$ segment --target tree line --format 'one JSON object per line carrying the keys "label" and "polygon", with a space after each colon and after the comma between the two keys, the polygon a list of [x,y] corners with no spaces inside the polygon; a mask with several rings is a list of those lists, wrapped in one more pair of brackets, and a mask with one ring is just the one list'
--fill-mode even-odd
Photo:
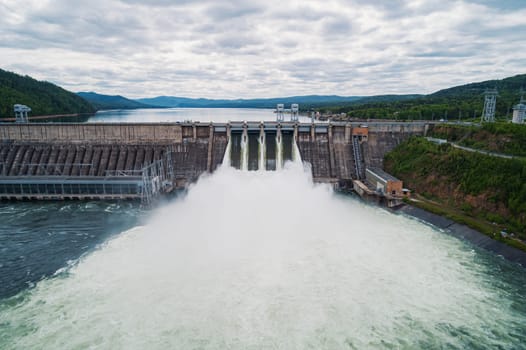
{"label": "tree line", "polygon": [[494,80],[478,83],[474,83],[442,90],[432,94],[410,98],[403,96],[398,97],[394,96],[389,100],[375,100],[374,98],[361,100],[351,103],[326,105],[319,111],[327,111],[334,114],[346,113],[347,118],[413,120],[423,119],[432,120],[458,120],[477,119],[481,117],[484,105],[484,92],[488,89],[496,88],[499,93],[496,105],[496,118],[504,120],[511,119],[512,109],[520,100],[522,87],[526,88],[526,73],[501,80]]}
{"label": "tree line", "polygon": [[95,109],[91,104],[75,94],[48,82],[38,81],[28,76],[23,76],[0,69],[0,118],[10,118],[14,117],[13,104],[23,104],[29,106],[32,110],[31,115],[45,115],[82,113],[94,113]]}

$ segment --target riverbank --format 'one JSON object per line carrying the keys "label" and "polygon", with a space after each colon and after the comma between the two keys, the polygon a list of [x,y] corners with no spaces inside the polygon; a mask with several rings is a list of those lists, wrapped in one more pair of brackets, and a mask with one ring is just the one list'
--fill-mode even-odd
{"label": "riverbank", "polygon": [[526,171],[526,162],[520,159],[508,159],[460,150],[448,144],[437,145],[422,138],[412,138],[402,143],[384,157],[384,166],[387,171],[403,181],[404,186],[411,189],[415,203],[408,203],[420,208],[448,218],[454,221],[468,226],[491,237],[520,249],[526,251],[526,189],[523,185]]}
{"label": "riverbank", "polygon": [[433,225],[458,238],[466,240],[478,247],[479,247],[498,255],[510,261],[521,265],[526,269],[526,252],[496,240],[480,232],[465,225],[457,223],[452,220],[405,203],[403,206],[392,209],[393,212],[400,213],[414,217],[425,222]]}

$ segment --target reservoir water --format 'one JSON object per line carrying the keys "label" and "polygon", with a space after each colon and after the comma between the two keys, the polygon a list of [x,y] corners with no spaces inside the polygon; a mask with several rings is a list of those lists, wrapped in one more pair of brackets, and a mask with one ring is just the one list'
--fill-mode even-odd
{"label": "reservoir water", "polygon": [[308,172],[299,163],[288,163],[279,171],[242,171],[223,166],[212,175],[204,176],[184,194],[152,210],[145,210],[132,203],[76,202],[48,203],[0,203],[0,349],[167,349],[375,349],[379,348],[520,349],[526,345],[526,274],[524,269],[414,219],[365,204],[353,197],[335,194],[328,186],[313,184]]}
{"label": "reservoir water", "polygon": [[[276,121],[276,115],[272,109],[224,108],[167,108],[165,109],[149,109],[127,110],[116,110],[102,111],[98,112],[87,120],[87,122],[150,122],[154,123],[161,122],[178,122],[188,121],[203,122],[207,123],[211,122],[245,121]],[[311,119],[304,116],[300,116],[298,121],[310,123]],[[286,115],[285,120],[290,121],[290,115]]]}

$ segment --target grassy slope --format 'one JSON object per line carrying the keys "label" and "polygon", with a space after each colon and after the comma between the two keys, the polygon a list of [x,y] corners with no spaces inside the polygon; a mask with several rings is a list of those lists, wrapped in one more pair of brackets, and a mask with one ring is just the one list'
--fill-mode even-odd
{"label": "grassy slope", "polygon": [[446,139],[453,142],[457,142],[461,145],[478,149],[522,157],[526,157],[526,125],[520,125],[508,123],[488,123],[480,127],[473,126],[445,125],[435,125],[430,135],[434,137]]}
{"label": "grassy slope", "polygon": [[419,205],[429,207],[424,208],[449,217],[456,221],[465,223],[487,234],[492,234],[506,228],[522,240],[526,240],[526,162],[518,159],[508,160],[454,149],[449,145],[437,145],[429,142],[422,138],[411,138],[385,156],[385,167],[387,171],[402,179],[406,186],[414,190],[423,200]]}

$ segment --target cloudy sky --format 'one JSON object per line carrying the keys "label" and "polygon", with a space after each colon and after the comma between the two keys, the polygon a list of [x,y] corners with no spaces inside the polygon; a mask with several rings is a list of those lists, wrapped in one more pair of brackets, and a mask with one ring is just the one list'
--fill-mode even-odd
{"label": "cloudy sky", "polygon": [[526,73],[526,0],[302,0],[201,0],[97,0],[83,1],[61,0],[0,0],[0,68],[52,82],[72,91],[94,91],[107,94],[119,94],[134,98],[170,95],[191,97],[234,98],[268,97],[313,94],[368,95],[391,93],[428,93],[450,86]]}

